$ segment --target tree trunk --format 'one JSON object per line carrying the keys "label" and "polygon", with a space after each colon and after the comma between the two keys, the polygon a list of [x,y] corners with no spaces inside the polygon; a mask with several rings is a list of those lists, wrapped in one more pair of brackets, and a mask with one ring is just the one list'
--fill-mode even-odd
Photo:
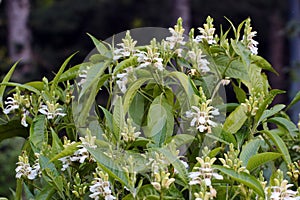
{"label": "tree trunk", "polygon": [[170,2],[174,3],[173,4],[173,16],[175,24],[176,24],[177,19],[180,17],[183,19],[183,28],[184,28],[186,32],[184,33],[188,34],[188,32],[191,26],[191,15],[190,4],[190,0],[174,0]]}
{"label": "tree trunk", "polygon": [[6,9],[8,28],[7,26],[8,32],[8,39],[7,37],[8,44],[8,48],[9,56],[13,62],[19,60],[25,65],[21,69],[23,72],[29,70],[28,67],[32,60],[31,37],[31,33],[30,29],[28,25],[28,19],[30,11],[30,4],[29,0],[6,0]]}

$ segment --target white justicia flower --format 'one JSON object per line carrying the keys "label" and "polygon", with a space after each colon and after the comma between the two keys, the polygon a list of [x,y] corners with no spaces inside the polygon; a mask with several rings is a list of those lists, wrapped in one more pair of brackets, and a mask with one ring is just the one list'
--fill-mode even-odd
{"label": "white justicia flower", "polygon": [[201,41],[206,40],[208,44],[216,44],[216,39],[215,41],[214,35],[215,29],[212,22],[213,22],[213,19],[209,16],[206,20],[207,23],[203,25],[205,27],[203,28],[199,27],[198,30],[200,31],[201,35],[196,36],[195,40],[193,41],[199,42],[203,42]]}
{"label": "white justicia flower", "polygon": [[129,76],[132,75],[132,79],[135,79],[135,76],[133,74],[133,68],[131,67],[127,67],[129,68],[126,68],[124,73],[117,74],[117,78],[118,78],[120,79],[116,81],[116,83],[123,94],[124,93],[127,91],[127,87],[126,86],[129,81]]}
{"label": "white justicia flower", "polygon": [[66,114],[60,111],[64,110],[61,108],[59,108],[59,104],[58,103],[54,104],[49,102],[48,100],[46,103],[46,105],[41,105],[39,110],[38,111],[43,114],[47,116],[47,119],[53,119],[58,116],[62,116],[62,117],[66,115]]}
{"label": "white justicia flower", "polygon": [[244,34],[242,40],[242,42],[246,45],[253,55],[257,55],[258,54],[258,50],[257,46],[259,43],[252,38],[255,37],[257,33],[258,32],[254,31],[252,33],[252,28],[250,22],[251,22],[250,18],[248,18],[245,23]]}
{"label": "white justicia flower", "polygon": [[139,64],[138,68],[143,68],[152,64],[153,64],[154,67],[160,71],[162,71],[164,69],[163,64],[163,59],[158,56],[160,55],[157,51],[156,53],[156,49],[152,49],[148,47],[147,48],[147,52],[142,51],[138,51],[136,54],[133,55],[137,56],[137,61],[141,64]]}
{"label": "white justicia flower", "polygon": [[[103,173],[102,171],[98,172],[99,173],[94,173],[94,177],[95,176],[91,184],[89,189],[91,193],[89,196],[89,197],[93,199],[98,200],[101,198],[99,197],[104,197],[105,200],[113,200],[117,198],[112,195],[112,192],[110,188],[110,183],[108,180],[108,175]],[[101,177],[98,177],[99,176]]]}
{"label": "white justicia flower", "polygon": [[113,60],[119,60],[117,59],[124,58],[129,57],[129,56],[134,54],[136,50],[135,51],[135,46],[137,42],[138,41],[135,41],[131,38],[130,33],[128,30],[124,39],[122,39],[123,43],[116,44],[121,48],[117,48],[112,52],[114,53]]}
{"label": "white justicia flower", "polygon": [[247,46],[251,52],[252,54],[256,55],[258,54],[258,50],[257,46],[259,43],[252,38],[255,37],[257,33],[255,30],[254,32],[250,32],[247,36],[247,38],[244,38],[244,36],[243,36],[243,40],[246,41]]}
{"label": "white justicia flower", "polygon": [[169,30],[171,34],[171,36],[166,38],[166,40],[169,44],[169,46],[171,50],[175,48],[177,44],[180,45],[185,45],[184,37],[183,36],[184,30],[182,26],[182,20],[180,17],[177,22],[177,25],[174,26],[174,30],[173,28],[169,28]]}
{"label": "white justicia flower", "polygon": [[[265,190],[267,195],[269,193],[266,191],[270,190],[269,198],[272,200],[294,200],[296,199],[297,191],[294,191],[288,188],[295,186],[292,184],[288,184],[288,182],[287,180],[283,180],[280,184],[281,185],[278,185],[266,187],[267,188]],[[277,182],[276,180],[275,182]]]}
{"label": "white justicia flower", "polygon": [[192,106],[191,108],[193,108],[191,110],[186,112],[186,117],[191,118],[192,118],[191,123],[190,121],[190,126],[196,127],[199,131],[199,132],[203,132],[207,131],[209,134],[211,131],[211,126],[214,127],[218,124],[210,120],[214,118],[214,116],[219,115],[219,110],[209,105],[211,101],[212,100],[207,100],[207,102],[201,104],[201,107]]}
{"label": "white justicia flower", "polygon": [[72,162],[70,159],[70,156],[65,156],[67,157],[58,158],[60,159],[57,159],[61,161],[63,165],[62,166],[61,171],[65,171],[70,165]]}
{"label": "white justicia flower", "polygon": [[29,126],[28,125],[26,119],[26,118],[29,114],[29,110],[28,112],[25,108],[22,108],[22,112],[21,125],[23,125],[25,127]]}
{"label": "white justicia flower", "polygon": [[40,167],[38,159],[36,160],[34,165],[33,166],[32,168],[30,165],[29,160],[27,155],[26,152],[23,152],[21,156],[19,156],[19,161],[15,164],[17,164],[16,170],[15,168],[16,174],[16,178],[20,179],[20,178],[24,177],[30,179],[28,180],[32,180],[34,179],[39,175],[40,171]]}
{"label": "white justicia flower", "polygon": [[189,59],[190,57],[191,61],[195,67],[199,72],[205,73],[210,71],[210,68],[208,67],[209,63],[204,57],[206,56],[204,54],[203,56],[201,49],[197,49],[193,51],[189,51],[187,54]]}
{"label": "white justicia flower", "polygon": [[189,178],[191,178],[191,179],[189,183],[191,185],[201,185],[203,181],[207,187],[212,187],[211,183],[211,179],[213,178],[221,180],[222,178],[223,180],[223,176],[218,174],[219,173],[215,173],[213,167],[212,169],[212,165],[216,160],[216,158],[212,158],[206,157],[204,159],[199,157],[196,158],[199,163],[200,163],[200,167],[194,167],[194,170],[198,170],[189,173]]}
{"label": "white justicia flower", "polygon": [[85,160],[90,157],[90,155],[87,149],[83,147],[81,148],[74,152],[74,153],[71,157],[70,155],[70,159],[73,163],[74,162],[78,161],[80,163],[84,163]]}
{"label": "white justicia flower", "polygon": [[[4,114],[8,114],[13,111],[19,109],[19,102],[12,97],[8,97],[7,100],[7,101],[3,102],[8,105],[6,107],[3,111]],[[15,95],[14,96],[15,98]]]}
{"label": "white justicia flower", "polygon": [[81,79],[79,83],[78,81],[78,85],[81,86],[86,82],[87,75],[89,67],[86,68],[88,69],[84,69],[80,70],[79,74],[78,75]]}
{"label": "white justicia flower", "polygon": [[184,30],[183,28],[183,31],[177,31],[176,29],[170,28],[169,29],[169,30],[172,36],[166,38],[166,41],[168,41],[170,46],[170,49],[174,49],[177,44],[181,45],[185,45],[186,41],[185,43],[183,35]]}

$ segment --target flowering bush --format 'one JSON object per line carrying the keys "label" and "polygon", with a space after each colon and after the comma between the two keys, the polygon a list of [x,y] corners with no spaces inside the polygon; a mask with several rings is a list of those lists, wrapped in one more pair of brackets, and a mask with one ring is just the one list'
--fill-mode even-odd
{"label": "flowering bush", "polygon": [[[257,43],[254,39],[256,32],[252,31],[250,19],[243,21],[237,28],[230,22],[231,28],[225,32],[221,29],[220,34],[216,34],[212,18],[208,17],[206,22],[199,30],[198,35],[193,28],[186,37],[180,18],[174,28],[169,29],[170,35],[161,41],[151,40],[150,44],[138,46],[128,30],[121,43],[116,45],[99,41],[90,35],[98,52],[90,56],[89,60],[66,70],[67,65],[73,55],[65,61],[52,81],[46,79],[23,84],[8,82],[16,66],[15,64],[4,78],[0,86],[0,105],[3,110],[0,127],[0,140],[17,136],[26,138],[16,169],[17,186],[14,194],[16,199],[106,199],[193,199],[197,200],[220,199],[269,199],[276,200],[299,199],[299,134],[297,126],[291,122],[286,111],[300,99],[300,94],[287,106],[280,104],[270,107],[275,96],[285,91],[270,88],[264,69],[276,73],[268,62],[258,55]],[[226,91],[235,95],[236,100],[227,103]],[[8,97],[3,99],[3,94],[9,89]],[[233,37],[229,38],[229,32]]]}

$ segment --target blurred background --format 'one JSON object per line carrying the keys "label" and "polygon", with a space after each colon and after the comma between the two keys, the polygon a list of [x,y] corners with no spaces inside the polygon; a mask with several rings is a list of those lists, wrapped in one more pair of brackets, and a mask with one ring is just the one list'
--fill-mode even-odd
{"label": "blurred background", "polygon": [[[256,39],[259,43],[259,54],[268,60],[280,75],[269,74],[271,87],[288,91],[285,95],[281,95],[276,99],[276,103],[288,103],[300,88],[300,72],[299,68],[300,52],[300,0],[238,0],[228,0],[222,1],[216,0],[93,0],[6,0],[0,1],[0,74],[2,78],[16,60],[22,59],[13,77],[14,81],[23,82],[35,80],[40,80],[44,76],[51,79],[64,60],[74,52],[79,51],[71,63],[75,65],[83,61],[86,55],[93,49],[93,45],[86,33],[90,33],[101,41],[113,35],[126,30],[141,27],[173,27],[178,17],[182,17],[186,30],[192,27],[196,28],[203,25],[208,14],[215,19],[214,23],[218,33],[221,23],[223,30],[227,29],[231,26],[224,17],[229,18],[236,26],[249,16],[252,20],[253,30],[258,32]],[[21,141],[17,142],[8,140],[0,144],[0,173],[0,196],[8,196],[12,193],[9,188],[15,188],[15,165],[21,146]],[[295,105],[290,114],[294,121],[298,121],[299,105]]]}

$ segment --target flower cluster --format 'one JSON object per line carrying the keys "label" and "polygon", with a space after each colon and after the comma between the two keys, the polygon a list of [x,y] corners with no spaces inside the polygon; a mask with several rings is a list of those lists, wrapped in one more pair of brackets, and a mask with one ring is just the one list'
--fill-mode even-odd
{"label": "flower cluster", "polygon": [[96,173],[94,173],[94,178],[89,188],[91,194],[88,196],[93,199],[98,200],[102,197],[103,198],[106,200],[113,200],[117,198],[112,195],[112,193],[111,188],[109,180],[108,174],[103,172],[101,169],[97,168],[96,169]]}
{"label": "flower cluster", "polygon": [[206,24],[202,25],[205,27],[203,28],[200,27],[198,28],[201,34],[197,36],[196,35],[195,41],[198,42],[203,42],[203,40],[207,42],[207,43],[211,45],[212,44],[216,44],[216,39],[214,37],[215,29],[213,24],[213,20],[209,15],[206,20]]}
{"label": "flower cluster", "polygon": [[170,174],[168,170],[168,165],[170,164],[165,157],[165,156],[159,153],[155,152],[155,159],[150,159],[151,163],[151,175],[152,179],[151,183],[153,186],[157,191],[161,191],[163,189],[168,189],[170,186],[175,180],[175,178],[170,178]]}
{"label": "flower cluster", "polygon": [[47,119],[53,119],[58,116],[64,117],[67,114],[61,111],[64,109],[60,108],[60,107],[59,103],[51,103],[48,101],[46,101],[46,105],[44,104],[41,105],[39,110],[40,114],[41,112],[42,114],[47,116]]}
{"label": "flower cluster", "polygon": [[242,172],[249,173],[249,172],[242,164],[244,163],[239,159],[238,154],[239,156],[239,150],[235,150],[234,147],[235,146],[231,143],[229,146],[229,151],[226,153],[224,153],[225,160],[224,158],[219,158],[219,159],[223,165],[225,167],[233,169],[237,172],[239,173]]}
{"label": "flower cluster", "polygon": [[3,113],[7,115],[8,114],[14,111],[18,111],[17,110],[21,111],[21,124],[25,127],[29,126],[26,120],[26,117],[30,115],[29,114],[28,108],[29,110],[31,105],[29,96],[21,95],[19,89],[17,89],[17,92],[13,94],[13,97],[9,97],[8,96],[7,101],[3,102],[6,104],[5,110],[4,108]]}
{"label": "flower cluster", "polygon": [[123,131],[121,133],[123,139],[126,143],[135,141],[138,136],[142,133],[140,132],[135,132],[136,127],[133,127],[132,124],[132,119],[128,118],[127,120],[127,124],[126,122],[123,128]]}
{"label": "flower cluster", "polygon": [[[93,148],[94,150],[97,146],[95,144],[96,137],[91,135],[90,131],[88,129],[87,134],[84,138],[80,136],[81,144],[76,146],[79,148],[79,149],[74,152],[73,155],[63,157],[59,159],[62,163],[62,169],[60,170],[64,171],[74,162],[84,163],[86,159],[90,161],[94,161],[94,159],[93,158],[85,147]],[[64,147],[67,148],[67,147],[75,144],[75,141],[71,142],[65,138],[64,143]]]}
{"label": "flower cluster", "polygon": [[265,188],[265,193],[266,197],[271,199],[274,200],[296,200],[297,191],[292,191],[294,190],[288,189],[294,186],[293,184],[289,184],[287,180],[283,179],[283,173],[281,170],[277,170],[274,177],[273,176],[272,184],[271,184]]}
{"label": "flower cluster", "polygon": [[250,18],[248,18],[245,23],[244,34],[242,41],[243,41],[243,42],[248,48],[250,50],[252,54],[257,55],[258,53],[258,47],[257,49],[258,42],[253,39],[253,37],[255,37],[257,33],[258,32],[254,31],[252,33],[252,28],[250,24]]}
{"label": "flower cluster", "polygon": [[33,166],[30,166],[29,160],[27,155],[26,151],[23,151],[22,155],[17,159],[19,160],[17,163],[17,168],[15,169],[16,173],[16,178],[20,179],[21,177],[26,178],[30,180],[32,180],[36,178],[40,173],[39,156],[38,154],[35,154],[37,158]]}
{"label": "flower cluster", "polygon": [[134,41],[130,35],[130,33],[128,30],[124,39],[122,39],[123,42],[116,45],[120,47],[121,48],[116,48],[113,52],[114,54],[113,59],[116,60],[120,59],[121,58],[125,58],[130,56],[134,54],[136,50],[135,51],[135,46],[137,42],[138,41]]}
{"label": "flower cluster", "polygon": [[209,106],[210,102],[211,104],[211,100],[207,100],[206,102],[201,103],[200,107],[194,106],[191,107],[191,110],[187,111],[185,116],[192,119],[189,126],[196,127],[201,133],[207,131],[207,133],[211,133],[211,127],[214,127],[218,124],[211,120],[215,117],[213,116],[219,115],[219,110],[213,107],[214,106]]}
{"label": "flower cluster", "polygon": [[223,180],[223,176],[215,172],[214,173],[215,169],[212,167],[213,163],[218,159],[214,158],[210,158],[207,154],[209,151],[207,147],[205,147],[203,151],[206,155],[200,158],[201,157],[196,157],[196,161],[197,160],[200,167],[196,165],[193,169],[193,171],[189,173],[189,178],[191,179],[189,183],[191,185],[199,185],[200,187],[200,191],[199,193],[195,193],[194,196],[198,199],[212,199],[216,196],[217,192],[213,187],[211,182],[212,178],[221,180],[222,178]]}

